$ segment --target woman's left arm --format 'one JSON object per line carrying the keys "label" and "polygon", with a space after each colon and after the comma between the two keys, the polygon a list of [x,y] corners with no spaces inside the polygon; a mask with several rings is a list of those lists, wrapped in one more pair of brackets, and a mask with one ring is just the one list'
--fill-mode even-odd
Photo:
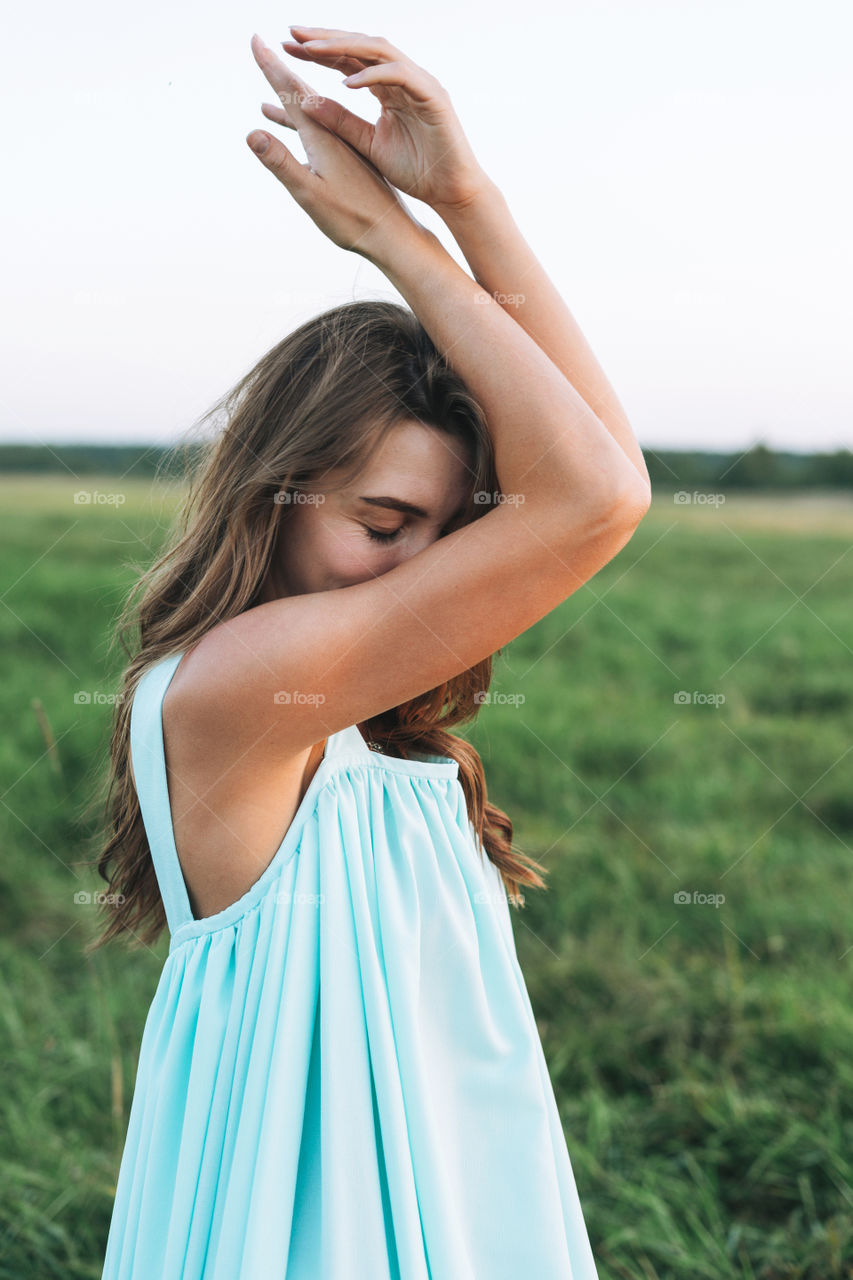
{"label": "woman's left arm", "polygon": [[[348,87],[369,89],[382,105],[382,115],[374,126],[333,100],[312,94],[300,103],[306,114],[339,136],[373,164],[390,184],[433,207],[449,228],[479,285],[517,322],[575,388],[624,451],[650,492],[649,478],[643,454],[617,396],[565,302],[520,233],[502,193],[479,165],[441,82],[384,38],[318,27],[290,27],[293,39],[282,42],[285,51],[298,59],[344,71]],[[280,124],[294,127],[285,101],[279,106],[263,105],[264,114]]]}

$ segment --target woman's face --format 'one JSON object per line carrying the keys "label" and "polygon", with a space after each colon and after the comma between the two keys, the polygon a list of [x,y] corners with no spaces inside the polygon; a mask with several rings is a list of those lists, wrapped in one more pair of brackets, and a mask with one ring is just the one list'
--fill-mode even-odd
{"label": "woman's face", "polygon": [[[263,588],[261,600],[346,587],[382,574],[417,553],[460,524],[473,479],[473,456],[466,442],[411,418],[395,424],[359,477],[346,487],[337,486],[335,472],[327,477],[321,489],[306,489],[290,495],[292,504],[283,521],[277,551]],[[415,505],[420,511],[405,511],[385,504],[386,499]]]}

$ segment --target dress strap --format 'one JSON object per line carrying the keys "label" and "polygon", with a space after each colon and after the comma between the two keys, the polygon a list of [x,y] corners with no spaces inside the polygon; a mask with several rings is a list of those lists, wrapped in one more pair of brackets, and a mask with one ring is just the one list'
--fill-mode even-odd
{"label": "dress strap", "polygon": [[148,669],[138,681],[131,703],[130,728],[130,747],[138,800],[170,933],[194,919],[175,844],[169,799],[162,718],[162,705],[166,690],[183,655],[179,653],[165,658]]}
{"label": "dress strap", "polygon": [[323,755],[323,759],[334,757],[346,757],[362,755],[369,757],[373,754],[361,734],[358,727],[354,724],[332,734],[327,740]]}

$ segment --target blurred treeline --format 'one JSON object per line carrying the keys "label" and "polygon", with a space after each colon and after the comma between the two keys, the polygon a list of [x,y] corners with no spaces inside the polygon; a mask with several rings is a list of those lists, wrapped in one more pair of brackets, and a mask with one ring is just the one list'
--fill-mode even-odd
{"label": "blurred treeline", "polygon": [[[746,451],[716,452],[643,449],[653,487],[665,490],[694,486],[707,490],[853,488],[853,451],[847,449],[810,454],[776,451],[759,442]],[[160,476],[180,478],[200,445],[189,444],[171,449],[149,444],[0,444],[0,472],[36,472],[84,475],[132,475],[137,478]]]}

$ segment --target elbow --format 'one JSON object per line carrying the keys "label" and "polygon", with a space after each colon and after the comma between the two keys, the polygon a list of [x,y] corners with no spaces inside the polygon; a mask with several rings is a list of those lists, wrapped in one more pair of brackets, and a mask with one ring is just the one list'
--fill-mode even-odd
{"label": "elbow", "polygon": [[651,505],[651,487],[649,482],[642,479],[636,472],[615,493],[611,499],[610,512],[615,522],[636,527],[647,513]]}
{"label": "elbow", "polygon": [[641,481],[639,488],[632,498],[632,508],[638,515],[638,522],[645,516],[650,508],[652,500],[651,487],[647,479],[646,483]]}

